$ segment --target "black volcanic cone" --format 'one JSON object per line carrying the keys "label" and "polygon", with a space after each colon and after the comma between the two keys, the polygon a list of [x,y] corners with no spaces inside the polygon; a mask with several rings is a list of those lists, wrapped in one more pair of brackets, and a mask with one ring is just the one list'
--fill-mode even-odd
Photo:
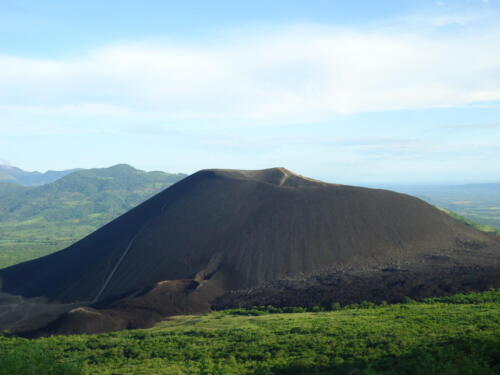
{"label": "black volcanic cone", "polygon": [[257,287],[278,279],[299,279],[318,272],[366,269],[386,265],[402,266],[414,263],[427,254],[451,254],[468,246],[480,256],[482,249],[499,249],[497,240],[460,223],[425,202],[413,197],[388,191],[324,183],[299,176],[282,167],[257,171],[221,170],[203,170],[184,179],[64,250],[41,258],[0,270],[4,292],[25,297],[45,296],[50,300],[64,302],[87,301],[112,301],[139,294],[163,280],[208,280],[223,291]]}

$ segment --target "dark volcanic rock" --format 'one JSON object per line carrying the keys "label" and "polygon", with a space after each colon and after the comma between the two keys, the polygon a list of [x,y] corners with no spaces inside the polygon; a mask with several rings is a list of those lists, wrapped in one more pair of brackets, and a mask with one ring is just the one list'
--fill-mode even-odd
{"label": "dark volcanic rock", "polygon": [[[462,290],[498,286],[498,278],[492,277],[499,264],[499,242],[497,238],[477,231],[456,221],[432,206],[416,198],[389,191],[331,184],[304,178],[281,167],[259,171],[205,170],[194,174],[162,192],[63,251],[0,271],[4,292],[25,297],[42,297],[65,303],[81,302],[99,307],[99,312],[83,307],[62,318],[60,326],[82,327],[91,332],[147,325],[162,316],[186,312],[206,311],[217,297],[221,306],[240,304],[274,302],[269,296],[283,294],[282,303],[306,304],[329,298],[350,301],[370,299],[371,293],[389,300],[418,289],[421,295],[447,293],[439,284],[439,275],[450,275],[451,289]],[[168,292],[157,294],[158,283],[170,279]],[[281,279],[294,284],[291,292],[284,290]],[[338,284],[327,284],[328,277],[339,278]],[[108,318],[114,314],[123,314],[124,319]],[[402,279],[410,288],[399,285]],[[140,315],[148,310],[148,317]]]}

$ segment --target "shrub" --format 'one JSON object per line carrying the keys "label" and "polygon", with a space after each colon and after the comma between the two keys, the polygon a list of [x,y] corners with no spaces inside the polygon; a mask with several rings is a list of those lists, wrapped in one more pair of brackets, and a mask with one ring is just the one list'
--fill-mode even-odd
{"label": "shrub", "polygon": [[283,313],[303,313],[307,311],[307,309],[303,307],[297,306],[295,307],[284,307],[282,310]]}
{"label": "shrub", "polygon": [[361,308],[374,308],[375,306],[376,305],[372,302],[368,301],[364,301],[359,304],[360,309]]}
{"label": "shrub", "polygon": [[416,301],[411,298],[407,296],[405,296],[402,301],[403,303],[408,304],[416,303]]}
{"label": "shrub", "polygon": [[34,345],[27,343],[6,350],[0,357],[0,375],[75,375],[79,375],[83,374],[82,367],[73,362],[66,362],[59,358],[50,351],[38,345]]}
{"label": "shrub", "polygon": [[335,303],[331,303],[330,308],[331,311],[337,311],[342,309],[341,304],[338,302],[333,302]]}

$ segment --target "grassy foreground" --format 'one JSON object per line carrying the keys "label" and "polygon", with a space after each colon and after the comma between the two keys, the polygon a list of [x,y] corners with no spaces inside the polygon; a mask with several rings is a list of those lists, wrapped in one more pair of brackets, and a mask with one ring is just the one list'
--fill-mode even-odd
{"label": "grassy foreground", "polygon": [[154,328],[97,335],[62,336],[29,340],[5,336],[0,338],[0,374],[37,375],[54,374],[259,374],[263,375],[278,374],[470,374],[500,374],[500,290],[481,293],[433,299],[420,302],[381,306],[363,305],[325,312],[280,313],[274,308],[270,314],[257,309],[245,311],[240,309],[215,312],[200,316],[178,316],[163,322]]}

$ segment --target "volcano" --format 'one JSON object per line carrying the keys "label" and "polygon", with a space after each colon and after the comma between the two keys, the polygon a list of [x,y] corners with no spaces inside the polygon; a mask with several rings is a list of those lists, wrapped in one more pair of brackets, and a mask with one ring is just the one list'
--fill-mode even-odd
{"label": "volcano", "polygon": [[500,286],[499,273],[500,242],[497,237],[480,232],[455,220],[436,208],[414,197],[389,191],[326,183],[301,176],[282,167],[262,170],[202,170],[177,183],[64,250],[41,258],[0,270],[3,292],[28,299],[44,297],[45,303],[76,307],[59,317],[45,328],[57,332],[96,332],[149,325],[166,315],[199,312],[213,308],[267,303],[308,305],[336,301],[347,303],[362,300],[395,300],[404,295],[419,297]]}

